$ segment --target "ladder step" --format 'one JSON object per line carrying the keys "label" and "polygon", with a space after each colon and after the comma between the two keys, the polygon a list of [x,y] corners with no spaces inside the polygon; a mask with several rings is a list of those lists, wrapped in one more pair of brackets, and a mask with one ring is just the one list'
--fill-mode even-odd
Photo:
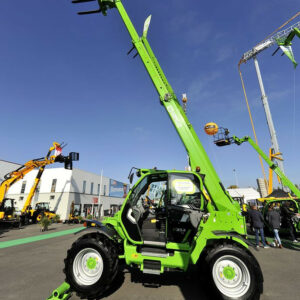
{"label": "ladder step", "polygon": [[169,253],[159,253],[151,252],[147,251],[149,252],[142,252],[140,253],[144,256],[148,256],[157,257],[165,258],[169,256]]}
{"label": "ladder step", "polygon": [[145,274],[160,275],[160,270],[147,269],[143,269],[143,273]]}
{"label": "ladder step", "polygon": [[145,241],[144,239],[144,245],[154,246],[159,247],[165,247],[166,245],[166,243],[165,242],[153,241]]}
{"label": "ladder step", "polygon": [[148,260],[144,260],[143,263],[143,273],[148,274],[160,275],[161,267],[161,263],[160,261]]}
{"label": "ladder step", "polygon": [[143,256],[149,256],[165,258],[169,256],[170,254],[170,253],[166,251],[166,249],[151,247],[147,246],[149,247],[141,247],[140,251]]}

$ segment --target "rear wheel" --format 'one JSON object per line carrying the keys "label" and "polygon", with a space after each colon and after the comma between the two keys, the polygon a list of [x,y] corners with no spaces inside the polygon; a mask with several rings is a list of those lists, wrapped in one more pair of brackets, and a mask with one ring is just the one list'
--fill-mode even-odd
{"label": "rear wheel", "polygon": [[36,218],[36,221],[39,222],[41,221],[44,216],[44,213],[42,212],[38,214]]}
{"label": "rear wheel", "polygon": [[205,260],[207,264],[207,270],[209,277],[210,284],[214,287],[221,299],[227,299],[250,300],[259,299],[259,295],[262,293],[263,277],[259,266],[255,258],[249,253],[239,247],[230,244],[220,245],[210,251],[206,257]]}
{"label": "rear wheel", "polygon": [[82,237],[76,241],[68,251],[67,257],[65,260],[65,267],[64,271],[66,275],[66,280],[70,285],[72,290],[76,292],[79,297],[91,299],[98,299],[110,286],[118,271],[118,259],[117,250],[113,243],[107,238],[97,233],[95,234],[89,234]]}

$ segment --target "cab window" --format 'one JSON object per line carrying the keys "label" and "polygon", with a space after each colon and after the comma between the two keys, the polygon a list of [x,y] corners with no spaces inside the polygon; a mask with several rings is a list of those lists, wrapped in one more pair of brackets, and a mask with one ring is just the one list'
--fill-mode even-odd
{"label": "cab window", "polygon": [[170,199],[169,203],[172,205],[192,205],[200,209],[202,196],[200,185],[200,182],[197,176],[193,174],[187,173],[172,173],[169,177],[169,181]]}
{"label": "cab window", "polygon": [[162,203],[164,199],[167,189],[167,173],[161,173],[159,174],[155,174],[145,177],[135,188],[131,194],[129,200],[132,206],[136,206],[138,207],[145,206],[150,206],[155,204],[159,205],[163,205]]}

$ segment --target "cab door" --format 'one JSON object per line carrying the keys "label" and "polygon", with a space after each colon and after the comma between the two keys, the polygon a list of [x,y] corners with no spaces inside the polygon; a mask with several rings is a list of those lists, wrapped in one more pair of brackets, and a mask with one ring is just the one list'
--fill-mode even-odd
{"label": "cab door", "polygon": [[167,180],[168,176],[166,172],[156,172],[153,174],[148,174],[141,178],[140,180],[134,187],[128,196],[126,203],[121,213],[122,226],[130,240],[132,242],[141,244],[143,241],[142,233],[142,229],[143,223],[149,214],[150,207],[149,202],[151,203],[160,198],[160,194],[164,192],[153,188],[154,183],[160,183],[154,186],[164,186],[165,190],[167,189]]}

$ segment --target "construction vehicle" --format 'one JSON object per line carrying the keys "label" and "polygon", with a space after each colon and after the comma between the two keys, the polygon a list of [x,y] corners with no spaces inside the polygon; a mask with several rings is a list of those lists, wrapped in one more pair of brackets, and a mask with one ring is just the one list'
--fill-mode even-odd
{"label": "construction vehicle", "polygon": [[50,203],[48,202],[37,202],[34,209],[31,209],[27,212],[30,214],[29,217],[30,218],[32,223],[36,223],[41,221],[41,220],[44,216],[51,220],[55,219],[57,215],[56,215],[55,211],[51,211],[50,208]]}
{"label": "construction vehicle", "polygon": [[[45,158],[40,161],[44,163],[40,167],[33,184],[28,195],[23,207],[21,211],[21,223],[26,224],[39,222],[44,215],[50,219],[54,219],[56,216],[55,212],[50,210],[48,202],[42,202],[36,203],[34,210],[31,205],[33,197],[35,193],[40,182],[41,178],[46,166],[55,163],[55,162],[64,163],[66,169],[72,169],[72,165],[73,161],[79,160],[79,154],[74,152],[70,152],[68,156],[62,156],[62,149],[66,146],[61,143],[53,142],[53,146],[50,147]],[[54,155],[51,155],[53,151],[55,151]]]}
{"label": "construction vehicle", "polygon": [[[8,223],[12,223],[14,225],[18,225],[20,222],[23,223],[30,218],[36,215],[30,206],[34,193],[38,185],[41,176],[46,165],[54,164],[52,163],[57,162],[63,162],[66,169],[72,169],[72,162],[79,159],[79,153],[72,152],[67,156],[63,156],[60,154],[50,156],[51,152],[61,146],[60,144],[55,142],[48,152],[45,158],[40,158],[31,160],[27,162],[22,166],[16,170],[9,173],[4,176],[4,181],[0,185],[0,224]],[[32,188],[21,212],[20,220],[17,218],[18,216],[14,214],[15,210],[14,203],[13,199],[5,198],[6,193],[10,187],[21,179],[27,174],[38,167],[39,171]]]}
{"label": "construction vehicle", "polygon": [[[293,225],[295,228],[295,232],[300,235],[300,204],[296,199],[292,198],[269,198],[265,203],[264,208],[263,206],[262,211],[264,218],[266,227],[268,231],[273,233],[273,230],[269,224],[268,220],[267,219],[267,214],[269,210],[270,207],[277,209],[281,214],[282,207],[288,202],[290,203],[288,208],[294,215],[292,219]],[[288,230],[287,225],[285,222],[284,218],[282,218],[282,223],[279,232],[281,234],[288,234]]]}
{"label": "construction vehicle", "polygon": [[16,214],[14,214],[15,211],[14,202],[12,199],[4,198],[9,188],[15,183],[21,179],[27,174],[36,168],[43,166],[50,163],[48,159],[46,160],[42,158],[38,159],[30,160],[22,166],[16,170],[9,173],[4,176],[4,181],[0,185],[0,218],[1,226],[8,223],[12,223],[13,225],[20,224]]}
{"label": "construction vehicle", "polygon": [[290,189],[292,193],[298,197],[296,198],[300,198],[300,193],[299,189],[295,186],[281,170],[275,162],[271,160],[253,140],[250,136],[246,136],[242,138],[239,138],[235,136],[229,136],[230,131],[226,128],[220,127],[218,132],[214,135],[214,143],[218,146],[227,146],[233,144],[240,145],[245,142],[248,142],[253,148],[264,160],[268,165],[270,169],[272,169],[277,175],[284,186]]}
{"label": "construction vehicle", "polygon": [[16,213],[15,206],[15,199],[9,198],[4,198],[0,204],[0,226],[6,225],[17,226],[19,225],[19,222],[17,218],[18,217]]}
{"label": "construction vehicle", "polygon": [[[102,223],[92,220],[86,222],[87,229],[92,229],[92,231],[80,237],[69,249],[65,261],[66,282],[53,292],[49,299],[67,299],[73,290],[80,298],[98,299],[111,285],[118,272],[119,261],[123,259],[128,266],[139,268],[142,273],[159,275],[168,271],[187,271],[191,265],[198,264],[204,273],[204,277],[211,285],[210,294],[214,300],[219,296],[224,299],[258,299],[263,289],[263,277],[259,264],[248,248],[245,220],[240,211],[239,204],[233,200],[225,190],[198,137],[183,110],[164,74],[147,40],[147,34],[151,17],[146,18],[143,35],[139,37],[120,0],[98,0],[99,8],[95,11],[84,12],[79,14],[86,14],[101,12],[106,15],[108,9],[117,9],[132,39],[133,47],[141,59],[159,95],[160,102],[167,112],[189,155],[191,171],[185,171],[132,168],[129,178],[131,184],[136,173],[138,179],[127,195],[120,211],[112,217],[105,217]],[[143,204],[149,185],[163,188],[159,222],[163,223],[159,231],[151,220],[157,216],[152,216]],[[72,3],[88,2],[86,0],[76,0]]]}
{"label": "construction vehicle", "polygon": [[[214,143],[218,146],[225,146],[233,144],[241,145],[242,143],[247,142],[251,145],[256,152],[261,156],[268,165],[270,169],[276,173],[279,178],[281,183],[291,191],[296,197],[292,197],[289,193],[289,197],[283,197],[277,198],[273,197],[269,198],[259,198],[258,200],[264,204],[262,211],[265,221],[266,226],[269,227],[269,225],[266,219],[268,210],[270,206],[275,206],[279,205],[279,210],[285,202],[290,202],[292,210],[295,214],[294,223],[295,228],[297,232],[300,232],[300,206],[298,200],[296,200],[300,198],[300,191],[288,178],[281,170],[277,164],[263,152],[261,148],[255,143],[251,137],[247,136],[240,138],[235,136],[229,137],[229,130],[226,128],[220,127],[218,131],[214,136]],[[283,232],[285,227],[283,223]]]}
{"label": "construction vehicle", "polygon": [[74,201],[72,201],[70,209],[70,212],[68,220],[64,221],[67,223],[73,223],[78,224],[80,223],[82,218],[81,217],[81,204],[75,204]]}

